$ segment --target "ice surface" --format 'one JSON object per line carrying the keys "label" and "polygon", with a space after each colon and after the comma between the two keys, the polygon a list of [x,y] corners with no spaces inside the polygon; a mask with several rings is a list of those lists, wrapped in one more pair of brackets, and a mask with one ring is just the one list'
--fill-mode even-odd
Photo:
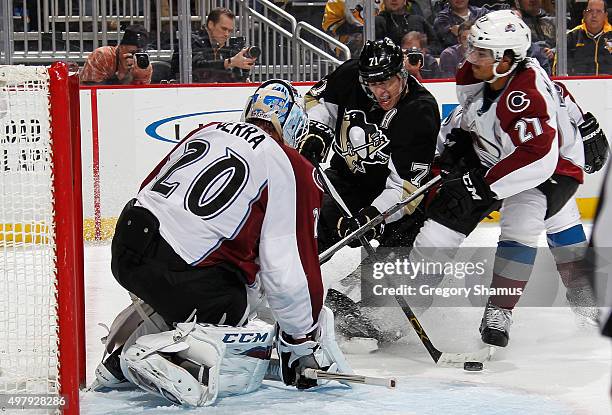
{"label": "ice surface", "polygon": [[[197,413],[226,414],[291,414],[295,413],[338,414],[481,414],[485,415],[502,414],[584,414],[607,415],[611,413],[609,393],[611,364],[610,343],[593,328],[580,328],[575,323],[573,314],[569,308],[519,308],[515,311],[509,347],[498,351],[482,372],[466,372],[459,368],[444,368],[436,366],[411,330],[404,330],[410,334],[391,345],[384,345],[373,353],[348,354],[348,359],[357,373],[375,376],[394,376],[399,380],[396,391],[380,387],[357,386],[351,389],[340,385],[329,385],[314,391],[301,392],[274,382],[266,382],[264,387],[252,394],[221,399],[216,406],[189,410],[171,406],[161,399],[140,391],[83,392],[81,396],[83,414]],[[114,280],[110,271],[110,245],[88,246],[85,254],[87,296],[86,301],[88,381],[92,381],[95,367],[102,357],[103,346],[98,339],[106,334],[98,322],[109,324],[117,313],[130,302],[128,296]],[[476,308],[432,308],[423,314],[421,321],[433,342],[439,349],[450,352],[474,351],[482,347],[477,330],[483,310]],[[322,267],[328,285],[352,271],[359,261],[359,250],[346,248]],[[470,246],[495,246],[500,231],[496,225],[481,225],[466,242]],[[534,278],[539,267],[553,267],[552,259],[538,256]],[[543,234],[540,245],[546,246]]]}

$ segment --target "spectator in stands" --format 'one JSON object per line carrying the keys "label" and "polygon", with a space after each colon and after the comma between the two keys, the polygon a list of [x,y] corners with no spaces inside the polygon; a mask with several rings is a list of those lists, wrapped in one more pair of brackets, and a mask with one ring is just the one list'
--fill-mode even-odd
{"label": "spectator in stands", "polygon": [[[531,46],[527,52],[529,57],[535,58],[550,77],[552,74],[552,64],[551,57],[555,58],[554,57],[554,51],[546,46],[546,42],[542,41],[532,41]],[[517,9],[513,9],[513,12],[517,15],[522,18],[522,14],[521,10]]]}
{"label": "spectator in stands", "polygon": [[532,43],[538,43],[542,48],[548,59],[552,60],[554,56],[554,50],[556,43],[556,30],[554,17],[550,16],[542,7],[542,0],[516,0],[523,20],[531,30],[532,36]]}
{"label": "spectator in stands", "polygon": [[[204,28],[192,34],[192,80],[197,83],[244,82],[257,59],[245,56],[247,49],[235,49],[226,45],[234,29],[234,13],[227,8],[215,8],[208,14]],[[173,73],[179,73],[179,54],[177,45],[173,54],[171,63]]]}
{"label": "spectator in stands", "polygon": [[443,49],[457,44],[459,25],[464,22],[470,20],[476,20],[486,14],[488,10],[483,8],[479,8],[468,4],[468,0],[448,0],[448,4],[436,17],[434,21],[434,30],[440,41]]}
{"label": "spectator in stands", "polygon": [[439,65],[434,57],[426,51],[425,35],[417,31],[413,31],[406,34],[402,39],[401,46],[406,58],[404,61],[404,66],[409,73],[419,80],[426,79],[440,78],[441,76]]}
{"label": "spectator in stands", "polygon": [[440,69],[442,77],[454,78],[458,66],[464,62],[465,58],[465,54],[467,47],[467,41],[470,29],[473,24],[471,19],[460,24],[458,30],[458,43],[443,50],[440,56]]}
{"label": "spectator in stands", "polygon": [[589,0],[586,8],[583,13],[583,23],[569,31],[567,37],[567,66],[569,75],[595,75],[612,74],[612,25],[608,22],[607,3],[603,0]]}
{"label": "spectator in stands", "polygon": [[409,13],[407,6],[407,0],[383,0],[384,10],[380,12],[375,21],[375,36],[377,40],[387,37],[391,39],[395,44],[401,45],[403,37],[408,33],[414,31],[422,33],[427,36],[427,41],[430,53],[439,53],[438,40],[432,28],[423,16]]}
{"label": "spectator in stands", "polygon": [[126,28],[120,44],[116,46],[105,46],[95,49],[88,57],[80,73],[80,79],[82,83],[89,84],[115,85],[120,84],[147,84],[151,83],[152,67],[146,55],[146,60],[136,60],[134,54],[145,51],[148,43],[148,35],[146,29],[140,25],[131,25]]}
{"label": "spectator in stands", "polygon": [[363,0],[328,0],[326,4],[322,23],[322,27],[325,32],[337,39],[348,47],[353,58],[358,58],[364,43],[363,30],[364,21],[363,10]]}
{"label": "spectator in stands", "polygon": [[478,7],[480,8],[484,8],[490,11],[494,11],[501,10],[511,9],[515,7],[515,0],[471,0],[470,2],[472,6]]}

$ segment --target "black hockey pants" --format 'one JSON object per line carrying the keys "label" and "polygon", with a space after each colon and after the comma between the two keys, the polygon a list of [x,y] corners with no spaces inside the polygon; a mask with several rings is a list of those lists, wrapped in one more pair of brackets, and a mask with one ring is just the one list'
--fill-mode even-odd
{"label": "black hockey pants", "polygon": [[178,255],[159,233],[159,222],[148,210],[134,205],[133,199],[124,208],[118,220],[111,246],[112,255],[111,266],[113,275],[122,286],[142,299],[164,318],[169,325],[186,320],[193,310],[197,308],[197,321],[203,323],[237,325],[244,315],[247,305],[245,281],[241,271],[232,265],[227,263],[206,267],[195,267],[188,264]]}

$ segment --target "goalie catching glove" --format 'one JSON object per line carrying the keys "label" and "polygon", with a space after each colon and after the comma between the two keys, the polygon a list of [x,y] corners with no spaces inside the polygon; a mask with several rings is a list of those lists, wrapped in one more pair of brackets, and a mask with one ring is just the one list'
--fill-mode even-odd
{"label": "goalie catching glove", "polygon": [[313,165],[317,165],[325,160],[331,143],[334,137],[334,131],[328,126],[315,120],[310,120],[309,125],[308,132],[302,140],[298,144],[298,149],[299,153],[310,161]]}
{"label": "goalie catching glove", "polygon": [[599,171],[605,163],[609,154],[609,144],[605,135],[600,127],[596,118],[589,112],[583,115],[584,122],[578,127],[582,137],[583,141],[585,160],[585,164],[584,171],[589,174]]}
{"label": "goalie catching glove", "polygon": [[[375,206],[370,206],[360,210],[355,216],[349,218],[342,216],[337,223],[337,231],[340,238],[344,238],[374,218],[381,214]],[[364,234],[365,239],[370,240],[380,237],[384,231],[384,221],[379,224]],[[348,245],[353,248],[361,246],[359,239],[355,239],[348,244]]]}

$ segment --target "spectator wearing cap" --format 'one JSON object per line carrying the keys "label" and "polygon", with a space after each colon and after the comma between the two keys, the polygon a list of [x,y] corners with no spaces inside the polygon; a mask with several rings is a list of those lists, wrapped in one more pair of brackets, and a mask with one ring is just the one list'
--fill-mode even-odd
{"label": "spectator wearing cap", "polygon": [[583,20],[581,24],[568,32],[567,39],[567,66],[569,75],[595,75],[612,74],[612,25],[608,22],[607,3],[603,0],[589,0],[586,8],[583,13]]}
{"label": "spectator wearing cap", "polygon": [[458,30],[458,42],[456,45],[450,46],[443,50],[440,56],[440,69],[442,77],[454,78],[459,65],[463,63],[465,59],[465,54],[467,47],[467,41],[470,29],[473,24],[473,21],[469,20],[460,24]]}
{"label": "spectator wearing cap", "polygon": [[152,67],[148,60],[148,54],[145,59],[138,62],[146,67],[139,67],[133,55],[138,52],[145,53],[148,42],[148,35],[146,29],[140,25],[131,25],[126,28],[120,44],[116,46],[103,46],[96,49],[89,55],[80,73],[80,79],[83,84],[91,84],[114,85],[120,84],[129,85],[150,84],[152,75]]}
{"label": "spectator wearing cap", "polygon": [[457,44],[459,25],[464,22],[470,20],[474,21],[488,13],[487,9],[477,7],[469,5],[468,0],[448,0],[448,4],[444,9],[439,12],[434,21],[434,30],[444,49]]}
{"label": "spectator wearing cap", "polygon": [[401,45],[403,37],[408,33],[414,31],[424,34],[427,38],[427,42],[432,53],[439,53],[438,40],[431,26],[423,16],[410,13],[409,10],[407,0],[383,0],[383,4],[384,8],[375,19],[375,35],[376,39],[390,38],[396,45]]}

